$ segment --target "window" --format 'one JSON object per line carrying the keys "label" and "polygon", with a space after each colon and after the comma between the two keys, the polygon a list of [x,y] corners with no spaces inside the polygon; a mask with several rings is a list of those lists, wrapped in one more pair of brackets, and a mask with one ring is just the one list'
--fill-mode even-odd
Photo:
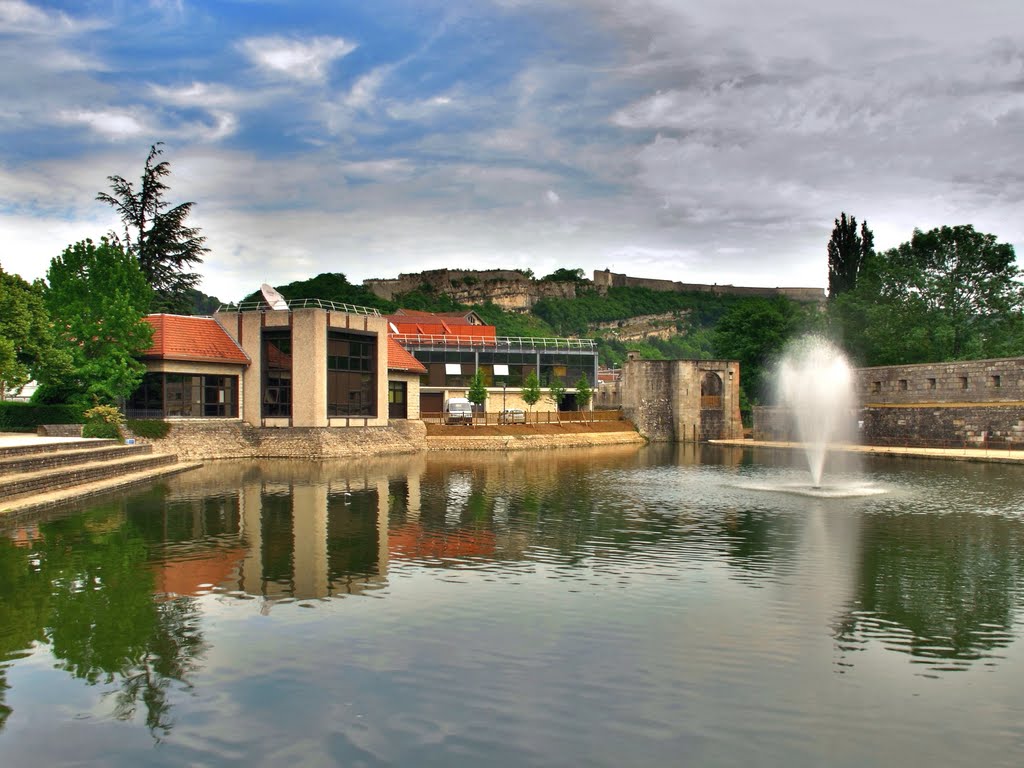
{"label": "window", "polygon": [[991,383],[993,388],[1001,388],[1001,377],[998,375],[993,375],[991,378]]}
{"label": "window", "polygon": [[907,391],[908,387],[908,380],[904,379],[900,379],[898,382],[898,389],[901,391]]}
{"label": "window", "polygon": [[170,373],[150,373],[145,375],[142,383],[126,404],[126,415],[133,418],[207,418],[214,417],[234,418],[238,416],[238,376],[211,376]]}
{"label": "window", "polygon": [[262,350],[263,369],[262,376],[262,416],[275,418],[282,417],[287,418],[291,416],[292,389],[292,348],[291,333],[289,329],[272,329],[263,331]]}
{"label": "window", "polygon": [[881,393],[881,381],[873,381],[871,385],[871,393]]}
{"label": "window", "polygon": [[935,390],[937,387],[937,382],[936,378],[928,378],[927,380],[928,390]]}
{"label": "window", "polygon": [[329,331],[327,343],[327,416],[375,416],[376,373],[375,360],[376,337],[337,331]]}
{"label": "window", "polygon": [[968,389],[969,384],[968,377],[964,376],[959,377],[960,384],[960,388],[965,390]]}

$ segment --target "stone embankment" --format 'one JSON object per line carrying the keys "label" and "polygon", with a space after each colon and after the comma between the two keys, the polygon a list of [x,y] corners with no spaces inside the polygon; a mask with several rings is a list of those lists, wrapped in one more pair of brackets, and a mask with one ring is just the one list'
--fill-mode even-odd
{"label": "stone embankment", "polygon": [[153,442],[160,451],[175,454],[185,460],[288,458],[311,459],[418,453],[422,451],[483,450],[532,450],[552,448],[645,443],[629,422],[597,422],[593,424],[555,424],[472,427],[431,425],[418,421],[393,422],[392,426],[375,428],[292,428],[258,429],[238,421],[216,422],[176,422],[167,437]]}

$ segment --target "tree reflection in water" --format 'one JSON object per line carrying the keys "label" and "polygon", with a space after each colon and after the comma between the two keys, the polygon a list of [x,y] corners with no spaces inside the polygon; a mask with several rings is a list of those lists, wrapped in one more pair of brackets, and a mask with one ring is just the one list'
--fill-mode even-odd
{"label": "tree reflection in water", "polygon": [[[150,732],[158,739],[173,728],[168,694],[174,685],[188,686],[188,676],[196,667],[205,647],[198,625],[198,607],[192,597],[160,601],[154,597],[155,577],[148,565],[148,545],[127,518],[124,503],[114,503],[83,514],[39,524],[38,535],[25,546],[16,546],[7,538],[0,543],[0,661],[29,655],[34,644],[47,643],[62,669],[92,685],[116,685],[112,715],[121,720],[134,719],[141,703]],[[0,727],[12,711],[0,700]],[[8,686],[0,677],[0,697]]]}

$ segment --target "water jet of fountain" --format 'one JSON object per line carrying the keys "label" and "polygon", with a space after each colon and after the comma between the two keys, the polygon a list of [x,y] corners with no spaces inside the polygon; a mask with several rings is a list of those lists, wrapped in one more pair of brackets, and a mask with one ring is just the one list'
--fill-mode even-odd
{"label": "water jet of fountain", "polygon": [[829,443],[843,436],[849,423],[852,401],[851,370],[843,353],[831,342],[816,336],[808,336],[796,340],[787,347],[778,367],[777,378],[777,390],[781,403],[790,408],[800,441],[803,443],[814,487],[820,487]]}

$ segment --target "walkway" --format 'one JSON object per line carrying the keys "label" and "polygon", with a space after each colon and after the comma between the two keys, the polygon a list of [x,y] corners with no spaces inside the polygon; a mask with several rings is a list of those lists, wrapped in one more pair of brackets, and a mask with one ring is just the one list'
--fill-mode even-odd
{"label": "walkway", "polygon": [[[863,445],[847,444],[834,444],[829,446],[829,450],[873,455],[902,456],[926,458],[936,458],[952,460],[1024,464],[1024,450],[991,449],[985,448],[937,448]],[[795,442],[740,440],[711,440],[712,444],[748,447],[757,447],[796,450],[803,450],[803,444]]]}

